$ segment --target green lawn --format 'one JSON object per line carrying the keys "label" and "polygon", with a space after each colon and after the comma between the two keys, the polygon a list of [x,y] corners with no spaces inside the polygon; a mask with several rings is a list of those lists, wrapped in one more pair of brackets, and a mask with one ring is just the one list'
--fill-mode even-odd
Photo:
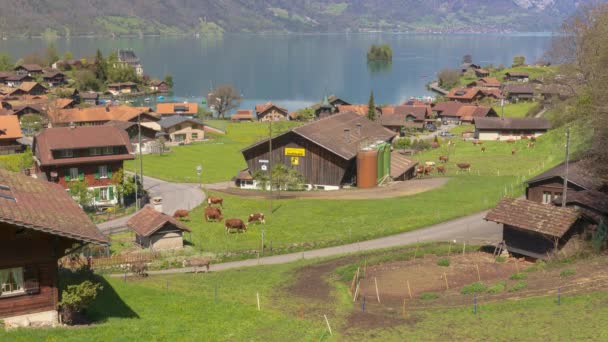
{"label": "green lawn", "polygon": [[[509,72],[523,72],[529,74],[529,79],[533,79],[541,77],[545,77],[550,75],[556,72],[556,67],[525,66],[522,67],[508,68],[498,71],[490,71],[490,77],[495,77],[502,82],[506,73]],[[470,83],[479,79],[479,77],[472,77],[460,76],[460,85],[465,86]]]}
{"label": "green lawn", "polygon": [[[504,109],[504,117],[526,117],[527,113],[533,108],[539,104],[535,102],[525,102],[505,104]],[[494,109],[499,116],[502,116],[502,109],[499,103],[498,105],[493,106]]]}
{"label": "green lawn", "polygon": [[[230,180],[234,176],[241,170],[247,166],[240,150],[257,141],[267,137],[269,128],[268,123],[234,123],[216,120],[206,122],[211,126],[226,130],[226,135],[210,135],[213,139],[187,146],[179,146],[171,147],[172,152],[162,155],[144,155],[143,159],[145,175],[172,182],[188,182],[195,183],[200,182],[196,173],[196,166],[201,165],[203,169],[202,176],[202,183],[212,183]],[[297,122],[282,122],[273,124],[273,135],[287,130],[301,124]],[[133,171],[134,165],[139,165],[139,160],[125,162],[125,169]]]}

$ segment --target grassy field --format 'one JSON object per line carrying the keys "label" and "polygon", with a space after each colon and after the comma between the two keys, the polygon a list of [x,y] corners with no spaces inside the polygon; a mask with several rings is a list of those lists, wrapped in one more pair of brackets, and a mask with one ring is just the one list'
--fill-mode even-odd
{"label": "grassy field", "polygon": [[[539,104],[535,102],[521,102],[517,103],[512,103],[504,105],[504,117],[526,117],[527,113],[537,105]],[[500,117],[502,114],[502,109],[500,104],[493,106],[493,108]]]}
{"label": "grassy field", "polygon": [[[541,77],[545,77],[551,74],[556,72],[556,68],[554,67],[526,66],[521,67],[508,68],[498,71],[494,71],[490,72],[490,77],[495,77],[502,82],[506,73],[509,72],[524,72],[529,74],[529,79],[533,79]],[[471,77],[462,76],[460,79],[460,85],[465,86],[470,83],[479,79],[479,78],[475,76]]]}
{"label": "grassy field", "polygon": [[[246,166],[245,162],[240,150],[257,141],[267,137],[269,128],[267,123],[234,123],[223,121],[209,121],[209,125],[226,130],[227,135],[210,135],[213,139],[187,146],[179,146],[171,147],[172,152],[162,155],[144,155],[144,175],[168,181],[198,183],[199,179],[195,171],[197,165],[201,165],[203,169],[202,174],[202,183],[211,183],[228,181]],[[281,122],[273,124],[273,135],[287,130],[300,124],[296,122]],[[135,165],[139,165],[139,160],[125,162],[125,169],[133,171]]]}

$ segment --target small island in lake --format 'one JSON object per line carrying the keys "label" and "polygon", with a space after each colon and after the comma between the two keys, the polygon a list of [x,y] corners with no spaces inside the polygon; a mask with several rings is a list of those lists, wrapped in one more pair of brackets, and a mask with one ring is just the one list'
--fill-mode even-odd
{"label": "small island in lake", "polygon": [[380,61],[387,62],[392,62],[392,58],[393,54],[391,46],[387,44],[377,45],[373,44],[369,49],[367,54],[367,58],[368,62]]}

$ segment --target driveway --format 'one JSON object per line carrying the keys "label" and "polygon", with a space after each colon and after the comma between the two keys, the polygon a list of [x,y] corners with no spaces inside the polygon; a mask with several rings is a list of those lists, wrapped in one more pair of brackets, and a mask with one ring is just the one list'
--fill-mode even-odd
{"label": "driveway", "polygon": [[[421,242],[444,241],[454,241],[462,249],[463,242],[470,243],[496,243],[502,239],[502,232],[501,225],[483,220],[487,211],[479,213],[413,231],[357,243],[295,253],[264,257],[257,259],[250,259],[211,265],[210,271],[220,271],[237,268],[264,265],[283,264],[299,260],[335,256],[362,251],[366,251],[401,246]],[[180,268],[147,272],[151,274],[167,274],[192,272],[193,268]]]}
{"label": "driveway", "polygon": [[[144,177],[144,187],[148,192],[151,197],[161,196],[163,200],[163,212],[169,215],[173,215],[176,210],[181,209],[191,210],[201,204],[205,198],[204,192],[200,189],[198,184],[190,183],[172,183],[145,176]],[[126,222],[134,215],[130,215],[118,219],[102,223],[96,226],[104,233],[112,233],[122,231],[126,226]]]}

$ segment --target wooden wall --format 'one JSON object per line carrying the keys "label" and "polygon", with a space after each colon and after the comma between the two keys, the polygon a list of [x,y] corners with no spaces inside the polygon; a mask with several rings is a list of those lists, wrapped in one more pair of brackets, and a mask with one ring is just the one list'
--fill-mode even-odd
{"label": "wooden wall", "polygon": [[[551,192],[554,196],[559,195],[563,192],[563,181],[560,177],[555,177],[549,179],[537,182],[531,183],[526,190],[526,199],[536,202],[541,203],[543,202],[543,192]],[[584,188],[575,185],[569,182],[568,185],[568,192],[576,192],[584,190]]]}
{"label": "wooden wall", "polygon": [[[305,149],[306,153],[305,157],[299,157],[299,165],[292,166],[304,177],[306,184],[341,186],[341,184],[353,182],[356,168],[354,159],[347,161],[331,152],[309,141],[294,133],[290,132],[272,140],[272,162],[276,163],[280,162],[287,166],[291,167],[291,156],[285,156],[285,148],[301,148]],[[263,163],[258,162],[261,160],[271,160],[269,153],[269,147],[268,143],[264,143],[243,152],[251,174],[261,170]]]}

